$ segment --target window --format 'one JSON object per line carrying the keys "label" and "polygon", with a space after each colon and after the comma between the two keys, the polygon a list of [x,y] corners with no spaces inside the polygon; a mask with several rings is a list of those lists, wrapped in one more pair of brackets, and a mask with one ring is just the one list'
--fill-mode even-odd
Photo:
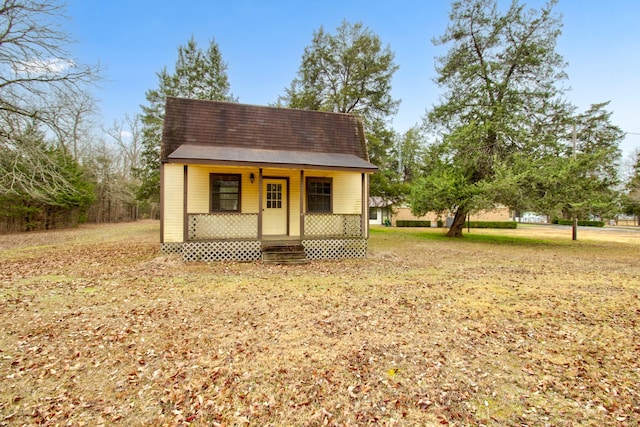
{"label": "window", "polygon": [[307,212],[312,213],[316,213],[323,212],[328,213],[332,212],[332,202],[331,198],[332,192],[332,181],[328,178],[307,178]]}
{"label": "window", "polygon": [[211,211],[234,212],[240,212],[240,191],[241,175],[237,174],[210,174],[211,202]]}
{"label": "window", "polygon": [[282,184],[278,183],[267,183],[266,191],[267,193],[266,207],[269,209],[282,209]]}
{"label": "window", "polygon": [[378,208],[374,207],[370,207],[369,210],[369,219],[373,220],[377,220],[378,218],[377,214],[378,212]]}

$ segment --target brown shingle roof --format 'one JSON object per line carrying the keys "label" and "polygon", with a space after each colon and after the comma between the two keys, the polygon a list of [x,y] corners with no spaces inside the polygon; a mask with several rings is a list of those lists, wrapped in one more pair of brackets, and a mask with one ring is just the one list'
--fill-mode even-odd
{"label": "brown shingle roof", "polygon": [[290,151],[261,149],[183,144],[168,156],[168,161],[187,164],[216,164],[242,166],[277,167],[311,169],[347,170],[369,172],[374,172],[378,168],[367,161],[354,155],[337,153],[325,153],[302,151]]}
{"label": "brown shingle roof", "polygon": [[[168,97],[166,102],[161,157],[163,163],[185,157],[178,152],[171,156],[179,147],[184,146],[180,151],[192,154],[198,152],[205,153],[209,157],[221,152],[219,149],[203,150],[197,147],[218,147],[237,148],[237,153],[257,153],[261,150],[282,151],[279,163],[284,164],[290,163],[287,155],[293,159],[295,153],[298,159],[302,153],[333,153],[345,156],[336,156],[343,159],[356,156],[355,163],[368,164],[367,169],[375,169],[374,165],[369,164],[362,122],[354,115],[248,105],[244,104]],[[328,156],[309,156],[315,159],[326,159]]]}

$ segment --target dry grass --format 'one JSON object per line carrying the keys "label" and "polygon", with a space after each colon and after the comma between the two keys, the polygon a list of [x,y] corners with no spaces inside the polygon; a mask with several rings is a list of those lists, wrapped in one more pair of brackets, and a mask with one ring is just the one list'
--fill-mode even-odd
{"label": "dry grass", "polygon": [[463,240],[440,239],[441,230],[373,229],[368,259],[318,262],[303,266],[282,267],[250,263],[184,264],[177,258],[158,254],[158,223],[142,223],[83,227],[77,230],[3,236],[0,242],[0,425],[309,425],[426,425],[637,426],[640,422],[640,261],[640,233],[580,229],[579,242],[571,242],[569,229],[529,227],[506,231],[475,231]]}

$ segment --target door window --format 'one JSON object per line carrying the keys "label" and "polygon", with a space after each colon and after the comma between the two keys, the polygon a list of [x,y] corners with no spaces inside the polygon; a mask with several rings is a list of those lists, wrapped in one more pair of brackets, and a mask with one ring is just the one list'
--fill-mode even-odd
{"label": "door window", "polygon": [[281,209],[282,207],[282,183],[267,183],[266,194],[266,208],[271,209],[276,209],[274,208]]}

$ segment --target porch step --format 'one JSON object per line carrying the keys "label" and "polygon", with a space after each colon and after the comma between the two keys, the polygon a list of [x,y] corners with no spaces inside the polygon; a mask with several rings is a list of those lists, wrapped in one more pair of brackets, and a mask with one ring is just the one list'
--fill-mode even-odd
{"label": "porch step", "polygon": [[304,251],[303,245],[298,241],[282,241],[266,242],[262,241],[262,258],[264,263],[271,264],[306,264],[309,262]]}

